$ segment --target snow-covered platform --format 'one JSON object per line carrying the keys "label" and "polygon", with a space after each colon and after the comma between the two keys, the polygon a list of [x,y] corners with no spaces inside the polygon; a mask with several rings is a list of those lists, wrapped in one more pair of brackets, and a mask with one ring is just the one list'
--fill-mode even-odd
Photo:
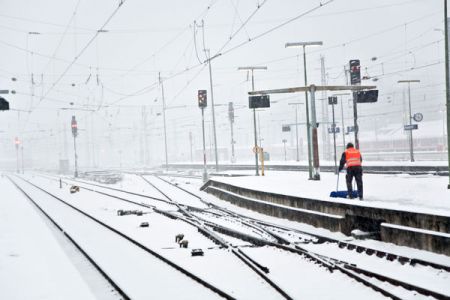
{"label": "snow-covered platform", "polygon": [[[269,172],[264,176],[214,177],[202,187],[207,192],[238,205],[271,215],[298,221],[348,234],[354,229],[378,233],[381,240],[398,244],[450,255],[450,192],[447,188],[447,177],[426,175],[427,176],[364,174],[364,181],[365,197],[364,201],[335,198],[329,198],[329,192],[336,189],[336,175],[329,173],[322,173],[322,181],[308,181],[308,174],[303,172]],[[340,190],[345,189],[344,177],[342,173]]]}
{"label": "snow-covered platform", "polygon": [[[428,174],[445,176],[448,175],[448,166],[447,161],[418,161],[414,162],[404,161],[364,161],[364,167],[365,173],[380,174],[420,174],[424,175]],[[273,171],[308,171],[308,166],[307,161],[301,161],[297,162],[293,161],[267,161],[265,164],[265,169]],[[229,162],[223,161],[219,163],[221,170],[229,170],[233,171],[240,170],[250,170],[254,168],[254,161],[243,162],[230,164]],[[183,169],[203,169],[203,164],[201,163],[180,162],[169,164],[170,168],[178,170]],[[334,172],[335,168],[334,161],[320,161],[320,167],[321,171],[330,172]],[[212,170],[214,170],[215,165],[210,164],[208,167]]]}

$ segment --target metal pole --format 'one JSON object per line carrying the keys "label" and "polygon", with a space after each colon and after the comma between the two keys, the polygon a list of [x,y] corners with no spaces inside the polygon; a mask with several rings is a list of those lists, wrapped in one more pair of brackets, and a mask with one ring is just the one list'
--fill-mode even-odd
{"label": "metal pole", "polygon": [[163,106],[163,117],[164,137],[165,155],[165,167],[167,172],[168,170],[168,154],[167,139],[166,120],[166,113],[165,115],[166,107],[164,93],[164,89],[162,80],[159,72],[159,80],[161,87],[162,98]]}
{"label": "metal pole", "polygon": [[319,156],[318,141],[317,122],[316,118],[315,101],[315,92],[316,88],[314,84],[310,86],[311,100],[311,112],[312,120],[311,118],[312,126],[312,135],[313,157],[313,180],[320,180],[320,171]]}
{"label": "metal pole", "polygon": [[210,80],[211,100],[212,119],[213,127],[213,136],[214,140],[215,158],[215,165],[217,173],[219,171],[218,158],[217,141],[216,134],[215,115],[214,105],[213,86],[212,76],[211,63],[210,51],[209,49],[207,50],[208,54],[208,58],[209,74]]}
{"label": "metal pole", "polygon": [[413,141],[413,135],[411,127],[412,127],[412,116],[411,103],[410,86],[410,82],[408,82],[408,92],[409,110],[409,119],[410,131],[409,137],[410,147],[410,161],[413,162],[414,162],[414,158]]}
{"label": "metal pole", "polygon": [[[253,112],[254,130],[254,143],[255,161],[255,175],[258,176],[259,176],[258,155],[258,150],[257,152],[258,146],[257,136],[256,117],[256,110],[257,109],[253,108]],[[252,91],[254,91],[254,80],[253,69],[251,70],[252,76]]]}
{"label": "metal pole", "polygon": [[192,132],[189,132],[190,148],[190,161],[193,162],[193,151],[192,136]]}
{"label": "metal pole", "polygon": [[[307,133],[307,137],[308,157],[308,164],[309,180],[313,179],[312,175],[312,171],[311,150],[311,136],[310,129],[309,110],[308,93],[306,90],[305,92],[306,122]],[[307,85],[307,81],[306,60],[306,56],[305,45],[303,45],[303,52],[304,72],[304,82],[305,88]]]}
{"label": "metal pole", "polygon": [[235,156],[234,139],[234,134],[233,125],[233,121],[230,119],[231,138],[231,152],[232,150],[231,157],[231,162],[234,163],[235,161]]}
{"label": "metal pole", "polygon": [[346,146],[345,143],[345,130],[344,117],[343,104],[343,100],[341,95],[341,115],[342,131],[343,144],[343,148],[344,150]]}
{"label": "metal pole", "polygon": [[22,169],[22,174],[24,174],[24,149],[22,144],[21,149],[21,153]]}
{"label": "metal pole", "polygon": [[204,111],[204,107],[201,108],[202,116],[202,131],[203,149],[203,182],[206,182],[208,178],[207,172],[206,159],[206,153],[205,134],[205,128]]}
{"label": "metal pole", "polygon": [[287,160],[286,149],[286,140],[283,140],[284,148],[284,160],[286,161]]}
{"label": "metal pole", "polygon": [[337,164],[336,149],[336,129],[335,116],[334,103],[332,103],[332,120],[333,138],[334,152],[334,156],[335,174],[339,173],[338,172]]}
{"label": "metal pole", "polygon": [[295,115],[296,131],[296,160],[298,163],[299,159],[299,145],[298,128],[298,112],[297,105],[295,105]]}
{"label": "metal pole", "polygon": [[358,123],[357,118],[358,120],[357,105],[357,94],[355,91],[353,94],[353,104],[354,122],[354,131],[355,145],[356,149],[359,149],[359,144],[358,131],[359,133]]}
{"label": "metal pole", "polygon": [[447,145],[448,159],[449,179],[449,183],[447,188],[450,189],[450,76],[449,71],[450,73],[449,67],[450,69],[449,62],[449,48],[448,43],[449,43],[448,39],[449,33],[448,27],[447,4],[447,0],[444,0],[444,13],[445,47],[445,63],[446,85],[446,99],[447,121]]}
{"label": "metal pole", "polygon": [[19,173],[19,147],[16,143],[16,172]]}
{"label": "metal pole", "polygon": [[76,137],[74,135],[74,152],[75,164],[75,168],[74,177],[77,178],[78,176],[78,172],[77,157],[76,141]]}

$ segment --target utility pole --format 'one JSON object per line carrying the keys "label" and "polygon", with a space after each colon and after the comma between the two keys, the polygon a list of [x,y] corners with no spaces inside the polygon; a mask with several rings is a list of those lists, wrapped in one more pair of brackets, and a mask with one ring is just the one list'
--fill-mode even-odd
{"label": "utility pole", "polygon": [[[256,120],[256,110],[257,109],[253,108],[253,113],[254,133],[254,137],[255,167],[255,176],[259,176],[258,155],[258,150],[257,152],[258,146],[258,138]],[[251,71],[252,87],[252,91],[255,91],[254,80],[254,70],[267,70],[267,66],[249,66],[245,67],[238,67],[238,70],[244,70]]]}
{"label": "utility pole", "polygon": [[228,105],[228,115],[230,123],[231,139],[231,163],[235,163],[236,159],[235,156],[235,152],[234,143],[235,145],[234,136],[234,130],[233,126],[234,122],[234,111],[233,102],[229,102]]}
{"label": "utility pole", "polygon": [[24,148],[22,143],[21,149],[21,153],[22,169],[22,174],[24,174]]}
{"label": "utility pole", "polygon": [[74,152],[75,166],[74,177],[77,178],[78,176],[78,170],[77,157],[76,138],[78,134],[77,122],[75,118],[75,116],[72,116],[71,126],[74,143]]}
{"label": "utility pole", "polygon": [[[204,62],[204,63],[208,63],[210,84],[211,100],[212,124],[213,128],[214,152],[215,154],[215,166],[217,173],[219,170],[218,156],[217,143],[216,131],[215,116],[215,110],[213,88],[212,70],[211,65],[211,61],[221,55],[221,53],[216,54],[212,58],[210,55],[210,49],[206,49],[205,43],[205,39],[204,28],[205,30],[204,20],[202,20],[202,25],[200,26],[202,29],[203,45],[203,49],[207,58]],[[194,26],[196,26],[196,24],[194,21]]]}
{"label": "utility pole", "polygon": [[311,109],[312,135],[313,157],[313,175],[312,180],[320,180],[320,166],[319,159],[318,138],[318,130],[317,132],[318,124],[316,119],[316,115],[315,96],[316,88],[315,84],[310,86],[311,100]]}
{"label": "utility pole", "polygon": [[19,170],[19,151],[20,141],[17,136],[16,138],[15,136],[15,140],[16,156],[16,173],[17,173],[21,172]]}
{"label": "utility pole", "polygon": [[193,161],[193,140],[192,133],[190,130],[189,134],[190,148],[190,160],[192,164]]}
{"label": "utility pole", "polygon": [[160,71],[159,73],[159,82],[161,86],[161,90],[163,109],[163,121],[164,133],[164,137],[165,157],[165,167],[167,172],[168,170],[168,156],[167,141],[167,137],[166,118],[166,113],[165,115],[166,107],[164,94],[164,90],[163,81],[162,82]]}
{"label": "utility pole", "polygon": [[447,5],[447,0],[444,0],[444,14],[445,48],[445,63],[446,85],[446,100],[447,122],[447,143],[448,161],[449,179],[449,183],[447,188],[450,189],[450,76],[449,71],[450,73],[449,56],[449,47],[448,43],[449,35]]}
{"label": "utility pole", "polygon": [[295,107],[295,120],[296,138],[296,160],[298,163],[299,159],[299,145],[298,128],[298,105],[303,105],[304,103],[299,102],[296,102],[292,103],[288,103],[288,105],[294,105]]}
{"label": "utility pole", "polygon": [[[329,126],[322,126],[322,139],[323,149],[322,154],[323,152],[323,157],[327,159],[328,161],[330,158],[330,142],[328,133],[327,128]],[[322,107],[321,105],[322,111],[322,119],[324,124],[328,124],[329,123],[328,110],[328,106],[326,100],[326,95],[327,95],[326,91],[322,91],[321,95],[322,101]],[[326,75],[325,62],[325,58],[324,56],[320,56],[321,66],[321,84],[324,86],[328,85],[327,84]]]}
{"label": "utility pole", "polygon": [[399,80],[398,83],[407,83],[408,85],[408,93],[409,113],[409,139],[410,157],[410,161],[413,162],[415,161],[414,158],[413,134],[412,133],[413,131],[412,126],[412,122],[413,116],[412,118],[411,99],[410,84],[413,83],[418,83],[421,81],[419,80]]}
{"label": "utility pole", "polygon": [[213,57],[212,59],[210,56],[210,50],[208,49],[204,49],[204,50],[207,54],[207,59],[209,70],[210,85],[211,99],[211,109],[212,115],[213,135],[214,142],[215,160],[215,166],[217,173],[219,170],[218,160],[217,139],[216,135],[215,114],[214,106],[213,85],[212,73],[211,64],[211,60],[217,57],[218,55]]}
{"label": "utility pole", "polygon": [[285,139],[282,140],[282,141],[284,145],[284,159],[286,162],[287,158],[286,145],[287,140]]}

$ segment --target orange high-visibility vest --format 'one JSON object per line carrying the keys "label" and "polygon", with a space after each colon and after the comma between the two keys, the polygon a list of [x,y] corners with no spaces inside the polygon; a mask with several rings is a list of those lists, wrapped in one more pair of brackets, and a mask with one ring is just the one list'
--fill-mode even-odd
{"label": "orange high-visibility vest", "polygon": [[345,150],[345,155],[347,167],[360,166],[361,166],[361,156],[360,151],[354,148],[349,148]]}

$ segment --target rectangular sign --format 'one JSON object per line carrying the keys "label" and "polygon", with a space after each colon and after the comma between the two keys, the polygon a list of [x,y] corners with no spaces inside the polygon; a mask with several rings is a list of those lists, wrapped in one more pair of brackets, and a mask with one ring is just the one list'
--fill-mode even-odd
{"label": "rectangular sign", "polygon": [[357,103],[373,103],[377,102],[378,98],[378,90],[369,90],[367,91],[360,91],[356,93],[356,97]]}
{"label": "rectangular sign", "polygon": [[347,133],[354,132],[355,131],[354,126],[347,126]]}
{"label": "rectangular sign", "polygon": [[282,125],[282,132],[290,132],[291,130],[290,125]]}
{"label": "rectangular sign", "polygon": [[331,105],[337,105],[337,97],[333,96],[334,97],[328,97],[328,104]]}
{"label": "rectangular sign", "polygon": [[266,108],[270,107],[270,99],[269,95],[261,95],[259,96],[249,96],[249,108]]}
{"label": "rectangular sign", "polygon": [[9,94],[9,90],[0,90],[0,94]]}
{"label": "rectangular sign", "polygon": [[404,129],[405,131],[416,130],[418,129],[418,124],[412,124],[410,125],[404,125]]}
{"label": "rectangular sign", "polygon": [[334,131],[333,133],[333,128],[328,128],[328,132],[329,134],[336,133],[340,133],[340,127],[336,127],[335,126]]}

